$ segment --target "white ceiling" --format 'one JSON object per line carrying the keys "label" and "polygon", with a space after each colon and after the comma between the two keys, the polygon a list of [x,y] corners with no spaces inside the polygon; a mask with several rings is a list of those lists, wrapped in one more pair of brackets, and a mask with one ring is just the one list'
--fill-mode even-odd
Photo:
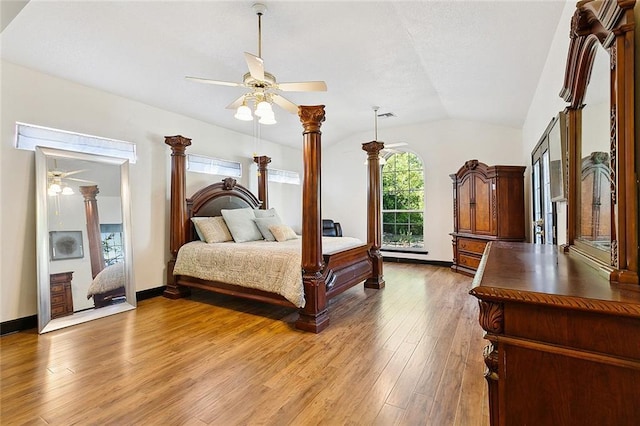
{"label": "white ceiling", "polygon": [[[566,0],[530,1],[270,1],[265,0],[268,10],[262,21],[264,67],[281,81],[325,80],[329,88],[327,93],[285,93],[286,97],[297,104],[326,105],[326,121],[322,128],[324,145],[336,143],[351,135],[369,131],[373,140],[373,105],[380,105],[380,113],[393,112],[396,117],[379,121],[385,136],[392,136],[392,127],[448,119],[472,120],[518,128],[522,126]],[[254,123],[235,120],[227,105],[243,93],[241,88],[206,85],[184,80],[185,75],[240,82],[247,69],[242,52],[257,54],[257,18],[251,7],[252,1],[61,1],[30,0],[0,35],[2,59],[13,63],[250,135],[254,133]],[[296,116],[274,107],[278,124],[261,127],[261,138],[300,147],[302,128]]]}

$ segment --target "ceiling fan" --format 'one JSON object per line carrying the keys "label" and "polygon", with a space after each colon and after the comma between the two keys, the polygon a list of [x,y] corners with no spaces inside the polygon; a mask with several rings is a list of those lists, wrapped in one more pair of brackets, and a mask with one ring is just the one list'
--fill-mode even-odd
{"label": "ceiling fan", "polygon": [[273,111],[271,107],[273,103],[293,114],[298,114],[298,106],[282,96],[277,92],[327,91],[327,87],[325,81],[314,81],[278,83],[274,75],[265,71],[262,57],[261,18],[267,10],[265,4],[257,3],[251,7],[258,17],[258,56],[245,52],[244,53],[249,72],[244,75],[241,83],[216,80],[187,76],[186,79],[193,81],[210,84],[235,87],[242,87],[250,90],[227,106],[226,109],[237,109],[235,118],[246,121],[253,120],[252,110],[248,105],[252,101],[255,109],[254,114],[258,117],[261,124],[276,124]]}
{"label": "ceiling fan", "polygon": [[[380,165],[384,165],[386,161],[386,158],[393,154],[401,152],[393,148],[409,145],[405,142],[396,142],[398,143],[385,144],[384,147],[380,150],[379,157]],[[372,108],[374,112],[374,141],[378,141],[378,117],[387,115],[383,114],[378,114],[379,106],[373,106]],[[369,160],[365,160],[365,166]]]}
{"label": "ceiling fan", "polygon": [[48,188],[47,189],[49,195],[56,195],[60,193],[64,195],[73,195],[73,189],[62,181],[67,180],[86,183],[95,183],[95,182],[88,180],[71,177],[69,177],[86,171],[88,170],[78,170],[67,172],[57,169],[57,162],[54,169],[47,171]]}

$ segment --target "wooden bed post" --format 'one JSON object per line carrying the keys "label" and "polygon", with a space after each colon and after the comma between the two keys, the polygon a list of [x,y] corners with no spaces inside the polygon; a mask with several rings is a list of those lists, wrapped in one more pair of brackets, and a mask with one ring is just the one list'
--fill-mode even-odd
{"label": "wooden bed post", "polygon": [[371,245],[369,256],[372,262],[372,276],[365,281],[365,287],[370,288],[381,289],[386,285],[383,276],[383,260],[380,251],[382,239],[381,232],[382,225],[381,214],[381,183],[379,154],[384,147],[384,142],[372,141],[367,143],[363,143],[362,149],[368,153],[368,181],[367,224],[367,242]]}
{"label": "wooden bed post", "polygon": [[303,282],[306,299],[305,307],[299,310],[299,318],[296,323],[296,327],[303,330],[318,333],[329,325],[326,296],[326,284],[323,269],[321,209],[321,124],[325,119],[324,105],[317,106],[299,106],[298,113],[304,129],[303,136],[303,160],[304,166],[302,210],[304,217],[302,225],[302,260]]}
{"label": "wooden bed post", "polygon": [[187,221],[186,202],[186,184],[185,180],[186,160],[185,150],[187,146],[191,145],[191,139],[176,134],[176,136],[165,136],[165,143],[171,146],[171,189],[170,210],[171,214],[170,221],[170,247],[171,257],[167,266],[167,285],[163,295],[166,297],[174,299],[188,295],[189,290],[183,287],[179,288],[174,282],[173,271],[178,250],[182,245],[186,243],[188,225]]}
{"label": "wooden bed post", "polygon": [[95,278],[97,274],[105,268],[105,262],[102,247],[98,208],[96,196],[99,192],[98,185],[89,185],[87,186],[80,186],[79,190],[84,199],[88,242],[89,242],[89,249],[92,277]]}
{"label": "wooden bed post", "polygon": [[254,162],[258,165],[258,198],[261,202],[260,209],[268,210],[268,165],[271,161],[271,158],[267,156],[254,156],[253,158]]}

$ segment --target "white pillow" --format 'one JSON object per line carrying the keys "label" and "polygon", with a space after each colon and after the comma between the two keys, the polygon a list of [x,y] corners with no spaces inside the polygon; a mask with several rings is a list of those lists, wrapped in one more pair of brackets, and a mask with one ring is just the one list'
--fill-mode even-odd
{"label": "white pillow", "polygon": [[261,240],[263,237],[254,220],[255,218],[254,212],[252,208],[248,207],[247,208],[233,209],[222,209],[221,212],[225,222],[232,236],[234,241],[238,243],[243,242]]}
{"label": "white pillow", "polygon": [[282,223],[282,221],[279,216],[275,208],[265,209],[267,210],[259,209],[254,209],[254,214],[256,218],[275,217],[277,218],[280,223]]}
{"label": "white pillow", "polygon": [[254,220],[258,227],[261,233],[266,241],[276,241],[274,236],[268,228],[272,225],[280,225],[281,223],[279,217],[273,216],[268,217],[258,217],[254,219]]}
{"label": "white pillow", "polygon": [[223,218],[224,217],[192,217],[191,219],[195,226],[196,231],[202,241],[209,243],[217,243],[221,242],[232,241],[233,238]]}

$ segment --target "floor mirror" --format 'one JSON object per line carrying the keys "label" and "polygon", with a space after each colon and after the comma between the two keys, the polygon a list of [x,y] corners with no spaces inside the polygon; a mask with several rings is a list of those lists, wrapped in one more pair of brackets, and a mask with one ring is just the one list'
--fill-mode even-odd
{"label": "floor mirror", "polygon": [[129,163],[127,159],[116,158],[49,148],[36,147],[37,262],[38,272],[38,332],[43,333],[130,310],[136,308],[136,298],[132,267],[129,176]]}

